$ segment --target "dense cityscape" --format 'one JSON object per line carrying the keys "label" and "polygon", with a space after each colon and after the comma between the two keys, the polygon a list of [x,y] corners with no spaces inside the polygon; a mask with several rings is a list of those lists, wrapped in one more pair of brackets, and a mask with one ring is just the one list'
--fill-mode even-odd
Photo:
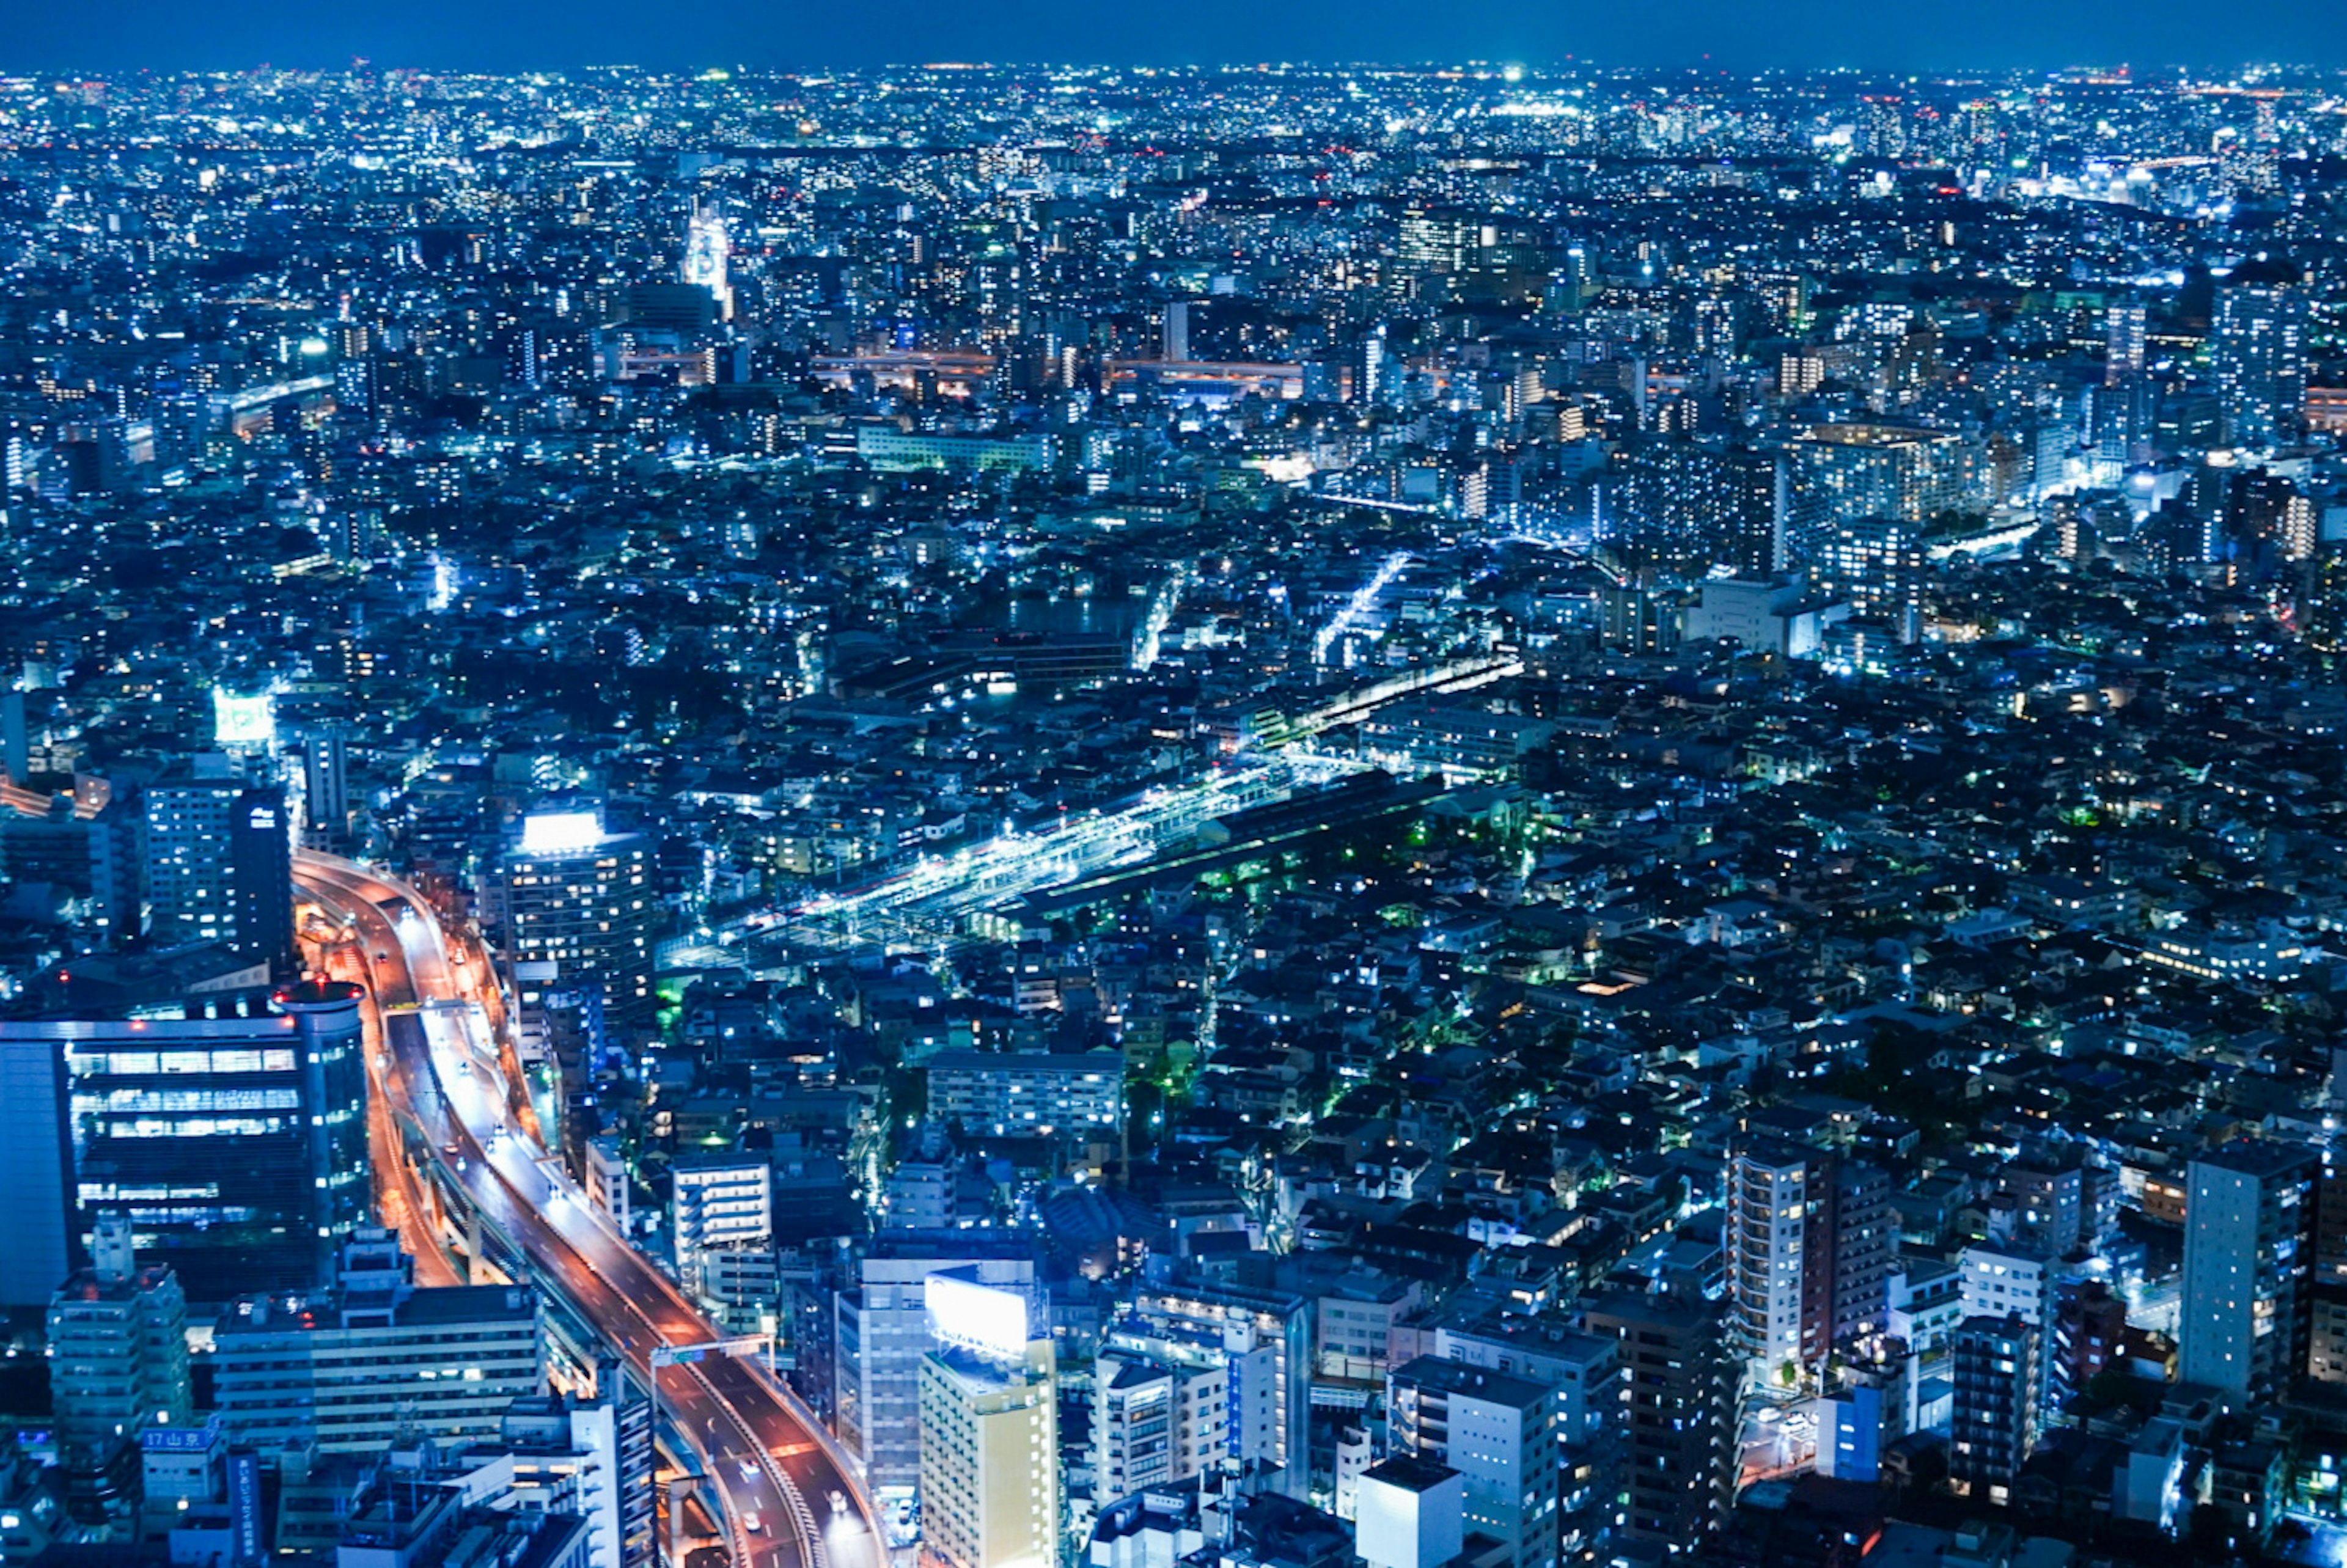
{"label": "dense cityscape", "polygon": [[2091,68],[1938,77],[1514,65],[436,74],[355,63],[339,71],[0,77],[0,1555],[5,1568],[2024,1568],[2347,1562],[2347,71]]}

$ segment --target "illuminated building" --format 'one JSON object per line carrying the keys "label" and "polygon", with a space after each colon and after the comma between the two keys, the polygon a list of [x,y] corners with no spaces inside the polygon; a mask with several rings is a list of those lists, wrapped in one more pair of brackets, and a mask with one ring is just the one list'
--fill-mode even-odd
{"label": "illuminated building", "polygon": [[1951,1484],[1961,1494],[1999,1503],[2010,1501],[2010,1488],[2034,1445],[2042,1389],[2041,1328],[2017,1316],[1969,1317],[1957,1327],[1952,1342],[1952,1416],[1948,1462]]}
{"label": "illuminated building", "polygon": [[1776,455],[1693,440],[1675,439],[1650,443],[1627,455],[1612,538],[1635,565],[1655,564],[1686,577],[1700,578],[1715,568],[1727,567],[1739,573],[1765,574],[1782,567],[1786,553],[1785,531],[1790,507],[1790,468]]}
{"label": "illuminated building", "polygon": [[1591,1302],[1583,1317],[1588,1332],[1618,1339],[1625,1391],[1629,1485],[1622,1530],[1633,1539],[1662,1543],[1674,1552],[1690,1552],[1723,1522],[1731,1504],[1737,1471],[1736,1424],[1738,1381],[1717,1306],[1702,1300],[1614,1291]]}
{"label": "illuminated building", "polygon": [[773,1177],[770,1163],[764,1158],[703,1153],[681,1156],[673,1164],[673,1250],[678,1276],[691,1289],[711,1296],[711,1255],[730,1251],[766,1248],[773,1241]]}
{"label": "illuminated building", "polygon": [[490,1286],[418,1289],[412,1283],[413,1261],[400,1252],[397,1233],[373,1228],[354,1231],[342,1249],[335,1287],[316,1293],[249,1296],[223,1314],[215,1330],[215,1407],[232,1441],[267,1450],[313,1440],[320,1453],[377,1453],[405,1434],[447,1440],[497,1438],[513,1401],[544,1390],[546,1352],[541,1309],[535,1293],[524,1286]]}
{"label": "illuminated building", "polygon": [[[325,1276],[334,1238],[363,1218],[368,1200],[359,987],[314,980],[261,998],[251,993],[216,999],[218,1016],[0,1021],[0,1049],[28,1075],[44,1057],[60,1062],[66,1078],[71,1181],[56,1200],[87,1233],[105,1214],[125,1216],[141,1262],[170,1264],[192,1301],[218,1305],[247,1291],[309,1288]],[[49,1201],[32,1185],[19,1188],[21,1207],[36,1221]]]}
{"label": "illuminated building", "polygon": [[1959,451],[1956,437],[1942,433],[1870,424],[1816,425],[1791,445],[1794,507],[1802,527],[1803,545],[1837,524],[1871,518],[1889,518],[1915,524],[1955,506],[1960,497],[1956,471]]}
{"label": "illuminated building", "polygon": [[933,1346],[927,1299],[927,1282],[933,1274],[951,1270],[995,1288],[1031,1296],[1036,1274],[1032,1238],[998,1231],[922,1231],[899,1229],[879,1232],[864,1250],[856,1286],[835,1296],[833,1358],[835,1426],[843,1445],[861,1464],[866,1488],[884,1499],[908,1495],[918,1479],[920,1457],[919,1365]]}
{"label": "illuminated building", "polygon": [[2294,266],[2254,261],[2237,269],[2221,288],[2210,343],[2226,441],[2234,446],[2263,449],[2281,445],[2300,433],[2306,384],[2307,325]]}
{"label": "illuminated building", "polygon": [[1048,470],[1055,460],[1055,440],[1049,435],[999,436],[907,433],[891,426],[867,425],[856,427],[856,456],[879,473],[902,473],[927,470],[987,473],[1024,473]]}
{"label": "illuminated building", "polygon": [[1094,1495],[1102,1507],[1138,1491],[1181,1483],[1204,1472],[1223,1452],[1228,1378],[1225,1368],[1208,1365],[1169,1366],[1136,1356],[1102,1353],[1095,1362],[1092,1460],[1095,1481]]}
{"label": "illuminated building", "polygon": [[1859,617],[1880,620],[1891,628],[1901,641],[1911,643],[1920,637],[1927,556],[1921,528],[1913,521],[1886,517],[1845,519],[1821,527],[1812,542],[1812,576],[1819,592],[1848,602]]}
{"label": "illuminated building", "polygon": [[1732,1153],[1727,1173],[1728,1295],[1736,1336],[1757,1379],[1775,1378],[1788,1363],[1802,1369],[1819,1364],[1843,1338],[1881,1329],[1886,1311],[1893,1231],[1887,1179],[1879,1172],[1819,1150],[1777,1139],[1756,1139]]}
{"label": "illuminated building", "polygon": [[653,1404],[618,1361],[606,1358],[599,1367],[594,1396],[534,1395],[515,1400],[505,1414],[497,1444],[466,1450],[476,1475],[487,1470],[514,1501],[532,1511],[573,1513],[586,1521],[592,1533],[591,1559],[596,1568],[639,1568],[653,1559],[655,1542]]}
{"label": "illuminated building", "polygon": [[2194,1160],[2189,1166],[2182,1297],[2193,1306],[2181,1324],[2179,1378],[2238,1393],[2267,1398],[2283,1389],[2303,1368],[2309,1341],[2319,1161],[2312,1150],[2290,1143],[2239,1141]]}
{"label": "illuminated building", "polygon": [[1054,1349],[1049,1338],[1030,1338],[1026,1296],[978,1283],[970,1273],[931,1275],[926,1287],[931,1331],[939,1347],[924,1357],[919,1372],[920,1494],[926,1545],[954,1568],[1045,1568],[1058,1561],[1061,1516]]}
{"label": "illuminated building", "polygon": [[1104,1053],[1050,1054],[952,1050],[937,1053],[928,1063],[930,1113],[947,1122],[997,1133],[1043,1133],[1075,1129],[1115,1127],[1121,1122],[1123,1107],[1122,1071],[1117,1057]]}
{"label": "illuminated building", "polygon": [[1555,1389],[1527,1378],[1423,1356],[1393,1369],[1386,1383],[1391,1452],[1446,1465],[1462,1476],[1465,1527],[1503,1543],[1515,1568],[1553,1568],[1558,1560],[1559,1503],[1558,1427],[1562,1404]]}
{"label": "illuminated building", "polygon": [[304,838],[306,846],[333,852],[345,846],[351,825],[351,803],[349,798],[346,738],[339,729],[324,728],[307,735],[302,745],[304,794]]}
{"label": "illuminated building", "polygon": [[729,238],[723,219],[715,213],[696,210],[689,221],[686,251],[682,270],[683,282],[707,289],[713,299],[719,319],[730,319],[733,313],[733,297],[728,277],[730,251]]}
{"label": "illuminated building", "polygon": [[1193,1390],[1194,1458],[1203,1467],[1231,1460],[1269,1472],[1267,1487],[1300,1497],[1306,1489],[1313,1305],[1308,1297],[1201,1281],[1143,1288],[1102,1337],[1102,1358],[1165,1368],[1179,1391]]}
{"label": "illuminated building", "polygon": [[92,1265],[66,1280],[50,1301],[46,1317],[46,1348],[56,1437],[75,1511],[91,1516],[106,1512],[130,1490],[129,1474],[141,1434],[149,1426],[184,1426],[190,1419],[192,1401],[188,1362],[186,1298],[169,1266],[139,1267],[133,1262],[130,1232],[119,1215],[108,1215],[98,1225]]}
{"label": "illuminated building", "polygon": [[249,787],[238,777],[195,773],[157,782],[146,790],[148,932],[161,947],[215,940],[256,961],[267,962],[277,975],[290,974],[294,962],[290,828],[282,791]]}
{"label": "illuminated building", "polygon": [[611,1016],[640,1020],[651,1009],[651,930],[657,901],[651,873],[652,844],[646,835],[606,834],[594,810],[537,813],[525,819],[520,842],[504,857],[505,945],[528,1002],[548,990],[598,984]]}

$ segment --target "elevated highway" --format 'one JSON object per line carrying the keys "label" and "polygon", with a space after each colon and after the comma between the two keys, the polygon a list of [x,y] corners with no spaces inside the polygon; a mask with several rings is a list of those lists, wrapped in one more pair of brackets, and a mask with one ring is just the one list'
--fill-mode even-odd
{"label": "elevated highway", "polygon": [[674,1431],[693,1451],[732,1533],[733,1561],[743,1568],[884,1568],[887,1553],[868,1501],[832,1438],[789,1390],[755,1361],[720,1357],[655,1368],[654,1352],[704,1345],[726,1337],[653,1263],[623,1239],[515,1112],[523,1102],[505,1078],[481,1002],[494,983],[480,955],[452,951],[430,907],[413,890],[346,860],[305,852],[295,858],[294,877],[306,896],[354,921],[356,942],[338,948],[333,960],[367,986],[372,1085],[388,1128],[377,1125],[378,1160],[387,1139],[405,1170],[395,1179],[404,1210],[454,1208],[462,1217],[474,1261],[535,1284],[551,1298],[559,1328],[592,1338],[655,1389]]}

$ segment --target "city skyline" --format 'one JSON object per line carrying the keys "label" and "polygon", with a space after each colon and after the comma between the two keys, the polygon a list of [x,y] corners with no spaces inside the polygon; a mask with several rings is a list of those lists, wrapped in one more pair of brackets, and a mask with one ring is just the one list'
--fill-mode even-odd
{"label": "city skyline", "polygon": [[[1836,71],[1784,10],[1748,15],[1799,67],[1160,67],[1040,65],[0,75],[0,1568],[2338,1568],[2347,1501],[2347,79],[2328,67]],[[1177,24],[1232,46],[1329,15],[969,15],[971,33],[1077,49]],[[619,17],[487,14],[537,52],[720,36],[692,10]],[[1624,19],[1735,52],[1739,36],[1686,9]],[[1922,50],[1950,29],[1909,13],[1879,35]],[[1351,42],[1447,18],[1368,13]]]}
{"label": "city skyline", "polygon": [[2327,69],[2347,65],[2347,19],[2320,8],[2260,0],[2228,9],[2221,29],[2179,0],[2135,6],[2105,0],[2044,9],[2007,0],[1925,0],[1891,27],[1854,0],[1788,0],[1766,8],[1691,0],[1595,14],[1442,13],[1399,5],[1347,6],[1314,0],[1268,10],[1214,0],[1166,15],[1047,0],[977,11],[928,1],[859,13],[785,5],[757,13],[694,1],[654,14],[611,0],[470,7],[437,1],[387,12],[354,7],[327,15],[273,3],[200,17],[159,0],[107,0],[93,9],[30,8],[19,20],[0,68],[68,73],[341,69],[362,58],[387,70],[518,72],[629,65],[666,72],[733,67],[781,73],[910,66],[928,62],[1169,68],[1511,64],[1538,71],[1573,67],[1717,71],[1850,69],[1935,75],[2134,66],[2140,72],[2224,70],[2267,62]]}

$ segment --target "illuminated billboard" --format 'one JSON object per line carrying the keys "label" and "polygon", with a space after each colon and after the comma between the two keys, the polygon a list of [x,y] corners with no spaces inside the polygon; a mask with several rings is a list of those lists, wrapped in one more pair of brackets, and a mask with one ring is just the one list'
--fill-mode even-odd
{"label": "illuminated billboard", "polygon": [[271,747],[276,741],[272,692],[245,695],[217,685],[212,690],[215,723],[215,744],[224,747]]}
{"label": "illuminated billboard", "polygon": [[533,813],[524,817],[520,851],[528,856],[558,856],[591,850],[602,843],[604,835],[600,813],[594,811]]}
{"label": "illuminated billboard", "polygon": [[979,1284],[969,1270],[928,1275],[926,1284],[926,1301],[931,1334],[940,1344],[969,1349],[998,1359],[1019,1359],[1024,1357],[1029,1340],[1028,1304],[1022,1293]]}

